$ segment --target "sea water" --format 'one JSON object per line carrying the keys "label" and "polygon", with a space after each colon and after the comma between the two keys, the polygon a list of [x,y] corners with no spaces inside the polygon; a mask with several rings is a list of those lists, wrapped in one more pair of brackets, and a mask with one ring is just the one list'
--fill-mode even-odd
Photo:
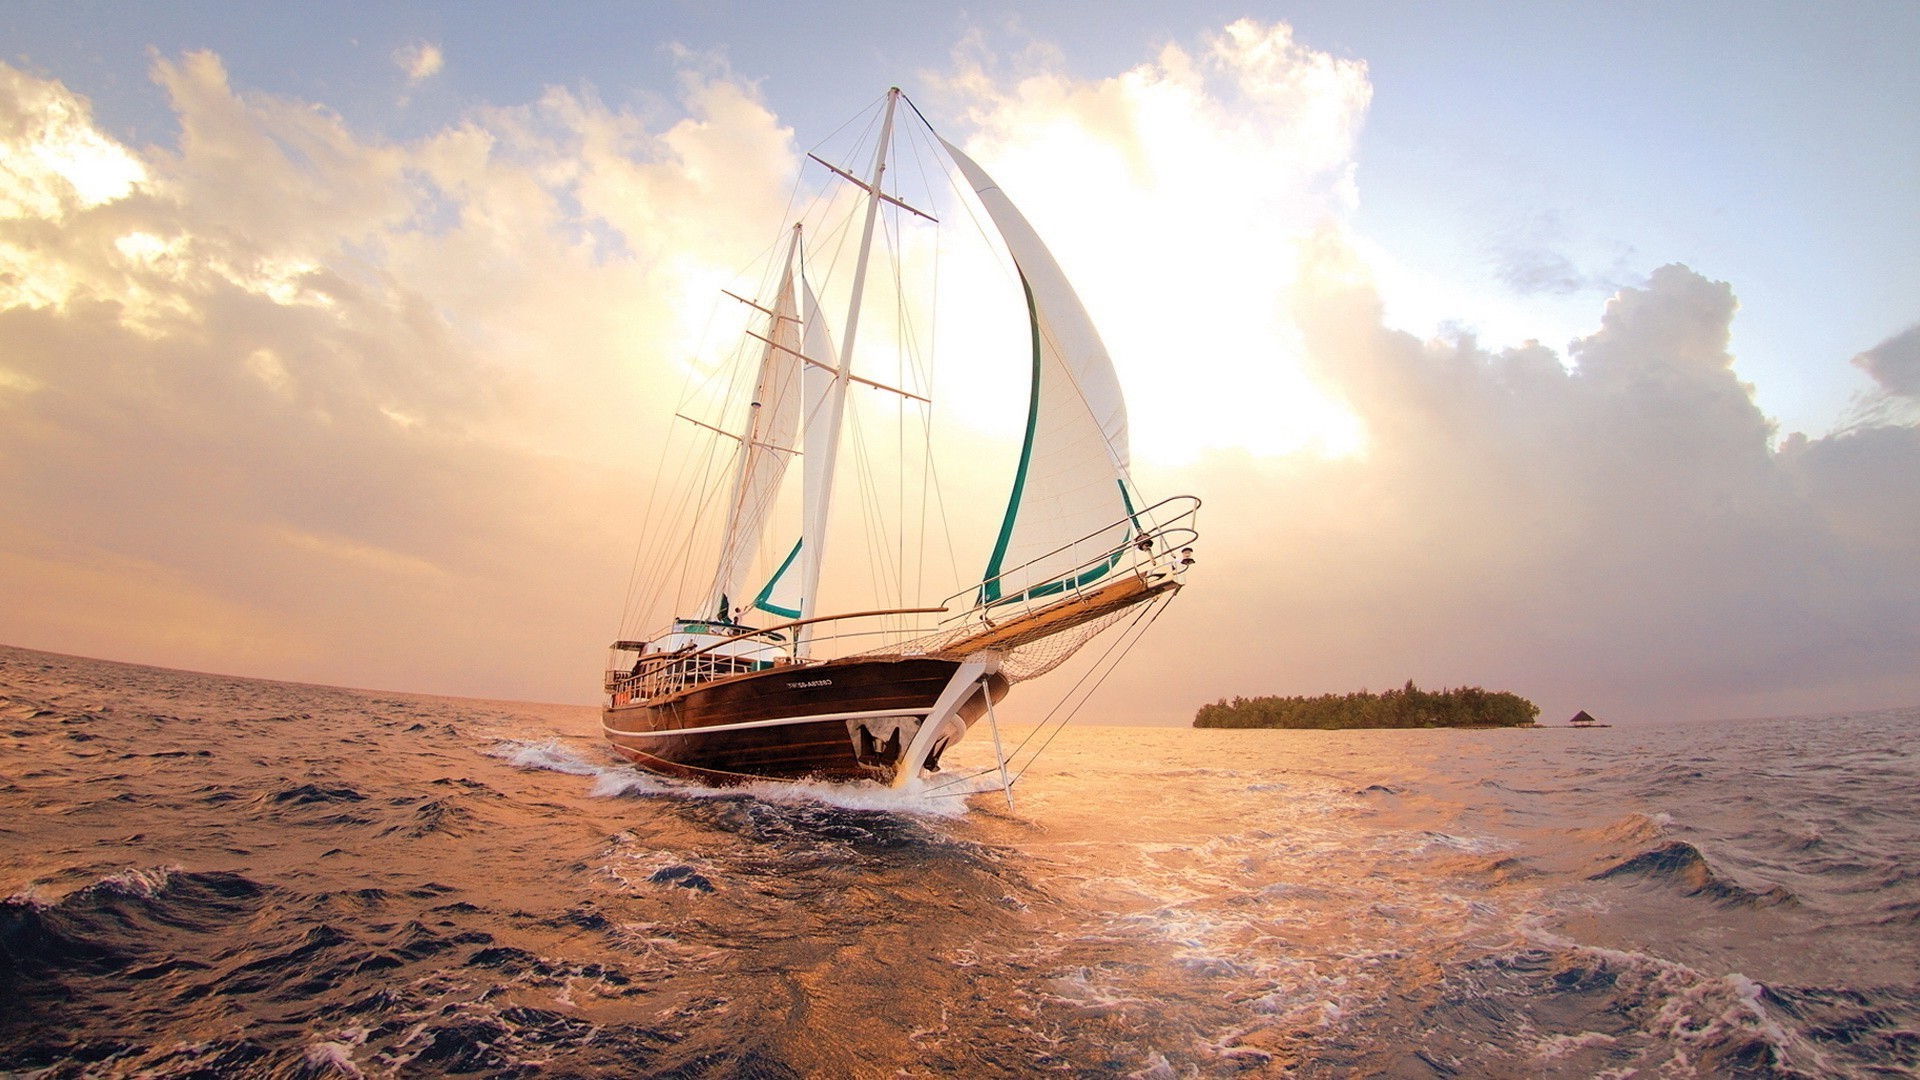
{"label": "sea water", "polygon": [[[903,796],[881,788],[779,785],[717,791],[637,773],[600,744],[594,710],[246,681],[0,648],[0,1072],[39,1076],[597,1076],[1897,1076],[1920,1072],[1920,711],[1587,730],[1282,732],[1068,726],[1005,797]],[[993,768],[992,740],[980,732],[948,756],[949,773]]]}

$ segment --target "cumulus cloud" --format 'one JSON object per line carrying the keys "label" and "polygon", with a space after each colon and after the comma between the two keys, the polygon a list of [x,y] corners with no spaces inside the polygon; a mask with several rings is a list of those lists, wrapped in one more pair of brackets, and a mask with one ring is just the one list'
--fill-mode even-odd
{"label": "cumulus cloud", "polygon": [[[154,64],[181,125],[178,145],[134,150],[97,130],[83,98],[0,64],[0,566],[0,640],[198,667],[421,689],[580,700],[594,684],[654,460],[653,445],[719,283],[761,251],[799,166],[791,134],[750,86],[715,65],[687,63],[677,115],[655,121],[559,87],[402,144],[365,135],[322,107],[234,88],[217,56],[194,52]],[[969,144],[1046,235],[1102,327],[1131,394],[1142,487],[1205,496],[1203,560],[1188,589],[1093,708],[1108,719],[1177,721],[1216,696],[1478,681],[1534,696],[1554,720],[1578,707],[1621,719],[1787,711],[1920,700],[1920,427],[1884,410],[1826,437],[1778,436],[1729,353],[1735,286],[1673,264],[1613,290],[1595,331],[1566,347],[1487,348],[1464,332],[1424,341],[1389,325],[1364,238],[1351,235],[1355,142],[1371,93],[1364,66],[1305,48],[1284,26],[1241,22],[1107,79],[1075,80],[1042,48],[1001,67],[964,48],[942,88],[967,104]],[[1889,402],[1915,397],[1915,330],[1857,357]],[[1593,275],[1542,260],[1543,287]]]}
{"label": "cumulus cloud", "polygon": [[1855,357],[1853,363],[1868,373],[1887,394],[1913,399],[1920,399],[1920,325],[1915,325]]}
{"label": "cumulus cloud", "polygon": [[1122,695],[1156,693],[1128,679],[1175,681],[1181,694],[1339,691],[1363,685],[1476,682],[1516,689],[1542,702],[1554,722],[1580,708],[1623,718],[1659,719],[1831,709],[1920,699],[1911,659],[1920,645],[1920,429],[1897,425],[1772,446],[1773,428],[1737,375],[1726,345],[1737,304],[1731,287],[1674,264],[1609,300],[1598,331],[1576,342],[1567,359],[1537,345],[1491,352],[1467,337],[1422,341],[1383,324],[1381,302],[1349,247],[1331,235],[1309,253],[1295,302],[1314,365],[1343,391],[1369,431],[1366,457],[1345,460],[1217,458],[1182,478],[1209,492],[1207,572],[1168,616],[1166,633],[1207,638],[1227,624],[1246,655],[1216,646],[1193,651],[1193,666],[1121,675]]}
{"label": "cumulus cloud", "polygon": [[1920,324],[1885,340],[1852,358],[1853,365],[1866,373],[1874,382],[1873,388],[1855,394],[1840,426],[1842,431],[1864,431],[1876,428],[1920,422]]}
{"label": "cumulus cloud", "polygon": [[[96,130],[86,102],[57,83],[0,66],[0,176],[9,202],[0,237],[0,482],[12,525],[0,538],[8,604],[0,639],[208,668],[248,668],[301,677],[552,698],[579,697],[615,617],[604,600],[638,529],[620,493],[643,489],[632,470],[649,455],[660,399],[676,392],[679,372],[658,360],[689,337],[681,299],[707,287],[708,263],[737,266],[751,249],[699,208],[727,184],[778,193],[793,164],[788,135],[746,89],[721,77],[685,83],[686,116],[661,131],[563,89],[402,146],[361,137],[334,115],[301,102],[235,91],[212,53],[158,60],[152,76],[170,95],[182,129],[177,147],[134,151]],[[606,243],[629,228],[647,232],[628,246]]]}
{"label": "cumulus cloud", "polygon": [[438,73],[444,68],[445,59],[441,49],[436,43],[422,42],[402,47],[393,54],[394,61],[406,75],[409,85],[417,86]]}
{"label": "cumulus cloud", "polygon": [[[1464,331],[1422,341],[1391,326],[1371,265],[1380,254],[1351,230],[1353,147],[1370,95],[1365,70],[1302,47],[1284,27],[1240,22],[1195,51],[1169,45],[1155,61],[1108,80],[1070,80],[1045,50],[1026,54],[1019,71],[962,63],[979,133],[969,144],[1025,204],[1036,190],[1054,247],[1099,252],[1068,268],[1090,298],[1128,384],[1140,439],[1158,422],[1205,458],[1146,454],[1148,491],[1195,490],[1208,497],[1204,570],[1156,631],[1180,659],[1121,668],[1107,702],[1116,715],[1167,714],[1220,694],[1335,691],[1420,681],[1509,686],[1544,702],[1551,720],[1581,707],[1638,718],[1785,711],[1920,699],[1908,659],[1920,643],[1920,473],[1914,425],[1884,410],[1828,438],[1778,440],[1728,348],[1738,305],[1733,287],[1682,266],[1581,268],[1566,257],[1562,223],[1538,219],[1494,253],[1502,281],[1523,296],[1609,295],[1597,330],[1564,347],[1486,348]],[[1346,411],[1360,438],[1288,439],[1332,411],[1317,403],[1298,418],[1273,403],[1325,397]],[[1909,334],[1856,359],[1891,396],[1906,383]]]}

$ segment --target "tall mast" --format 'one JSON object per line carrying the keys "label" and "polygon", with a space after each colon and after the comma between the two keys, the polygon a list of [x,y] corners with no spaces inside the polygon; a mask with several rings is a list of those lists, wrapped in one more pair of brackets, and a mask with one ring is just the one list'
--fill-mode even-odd
{"label": "tall mast", "polygon": [[[819,416],[809,417],[807,454],[813,467],[808,470],[809,478],[820,477],[806,492],[805,527],[801,548],[802,620],[815,616],[840,432],[843,423],[848,372],[852,363],[864,289],[879,207],[893,118],[900,91],[895,86],[889,89],[871,174],[862,237],[852,282],[852,293],[840,352],[841,358]],[[809,655],[813,625],[797,628],[796,655]],[[817,442],[814,428],[821,425]]]}

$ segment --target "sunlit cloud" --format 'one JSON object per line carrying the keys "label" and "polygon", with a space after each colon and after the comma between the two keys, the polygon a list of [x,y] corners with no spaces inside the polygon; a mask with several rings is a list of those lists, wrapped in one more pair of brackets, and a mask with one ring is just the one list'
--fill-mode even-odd
{"label": "sunlit cloud", "polygon": [[443,52],[437,44],[422,42],[408,45],[396,50],[393,56],[394,61],[406,75],[409,85],[417,86],[443,70],[445,63]]}
{"label": "sunlit cloud", "polygon": [[[563,86],[523,103],[482,106],[409,142],[380,138],[319,105],[233,86],[218,55],[198,51],[153,62],[181,131],[177,145],[131,148],[99,129],[86,101],[58,82],[0,65],[0,482],[9,509],[0,552],[1,641],[191,666],[427,690],[578,700],[592,693],[669,409],[700,362],[718,290],[765,249],[802,159],[782,116],[718,59],[684,54],[677,100],[643,116]],[[1913,425],[1915,332],[1897,334],[1854,360],[1877,381],[1873,406],[1833,437],[1780,436],[1739,377],[1729,344],[1738,287],[1683,267],[1577,267],[1540,242],[1512,270],[1556,298],[1574,280],[1615,282],[1577,340],[1490,347],[1447,317],[1471,307],[1453,284],[1355,231],[1357,140],[1372,94],[1364,65],[1301,46],[1284,25],[1246,21],[1160,51],[1110,78],[1077,79],[1044,43],[1002,60],[966,46],[938,88],[965,107],[955,131],[1028,213],[1078,287],[1122,370],[1144,488],[1205,495],[1203,565],[1149,641],[1180,663],[1122,666],[1104,707],[1112,719],[1177,719],[1218,695],[1474,681],[1513,688],[1548,705],[1682,715],[1920,697],[1910,659],[1920,648],[1920,430]],[[990,458],[993,414],[956,381],[940,384]],[[952,506],[996,503],[982,478],[961,471]],[[1502,325],[1527,326],[1525,301],[1511,297]]]}
{"label": "sunlit cloud", "polygon": [[1307,378],[1286,308],[1300,238],[1350,215],[1356,203],[1353,150],[1372,94],[1364,63],[1335,58],[1296,43],[1288,26],[1241,20],[1192,49],[1169,43],[1154,60],[1110,78],[1083,83],[1063,74],[1046,49],[1029,52],[1025,70],[999,72],[988,58],[965,51],[949,86],[972,103],[967,116],[978,128],[966,144],[1037,223],[1083,296],[1127,384],[1151,389],[1130,401],[1135,451],[1147,459],[1175,465],[1210,449],[1237,448],[1270,455],[1304,449],[1337,455],[1357,450],[1362,435],[1354,417]]}
{"label": "sunlit cloud", "polygon": [[[685,113],[659,129],[562,88],[525,107],[479,110],[463,123],[404,145],[361,136],[324,108],[233,88],[218,57],[201,51],[153,64],[181,124],[178,147],[135,151],[95,128],[87,103],[59,84],[0,66],[0,183],[11,215],[0,230],[0,480],[19,519],[37,522],[31,554],[17,546],[5,564],[51,588],[47,603],[8,606],[4,638],[208,668],[250,663],[225,650],[233,635],[163,633],[170,618],[233,626],[279,622],[304,627],[280,674],[458,690],[554,698],[576,694],[614,622],[599,593],[620,581],[638,510],[625,503],[679,378],[669,358],[701,319],[682,302],[716,265],[739,266],[761,242],[711,206],[740,200],[769,219],[795,166],[788,135],[750,90],[719,73],[688,77]],[[543,627],[515,665],[482,664],[484,626]],[[154,609],[105,636],[98,621],[70,617],[79,606],[112,611],[135,597]],[[560,612],[527,613],[558,598]]]}
{"label": "sunlit cloud", "polygon": [[56,82],[37,79],[0,64],[0,96],[10,101],[8,136],[0,140],[0,219],[61,219],[69,213],[127,197],[147,176],[136,156],[93,128],[88,106]]}
{"label": "sunlit cloud", "polygon": [[1120,671],[1117,695],[1149,695],[1169,681],[1193,698],[1212,693],[1320,692],[1389,684],[1403,678],[1512,686],[1542,702],[1555,721],[1579,708],[1648,719],[1811,711],[1915,700],[1920,688],[1907,657],[1920,647],[1920,484],[1920,427],[1890,423],[1814,440],[1795,435],[1776,451],[1773,426],[1736,373],[1728,344],[1738,305],[1732,287],[1673,264],[1616,293],[1568,358],[1539,345],[1488,351],[1468,336],[1426,340],[1393,329],[1357,253],[1332,232],[1305,254],[1296,304],[1308,355],[1320,376],[1337,385],[1369,428],[1365,460],[1214,458],[1186,478],[1216,496],[1208,503],[1209,582],[1168,612],[1169,636],[1193,638],[1230,623],[1235,640],[1259,641],[1257,662],[1209,649],[1176,670]]}

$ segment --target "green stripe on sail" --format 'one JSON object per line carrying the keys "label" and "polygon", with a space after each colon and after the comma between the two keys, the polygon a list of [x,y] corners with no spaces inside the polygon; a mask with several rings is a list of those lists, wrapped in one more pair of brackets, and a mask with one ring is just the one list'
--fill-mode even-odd
{"label": "green stripe on sail", "polygon": [[1114,549],[1104,561],[1079,574],[1030,587],[1017,596],[986,600],[987,606],[995,606],[1064,593],[1070,589],[1076,589],[1099,579],[1117,567],[1124,554],[1126,546],[1134,536],[1143,534],[1140,524],[1124,479],[1116,478],[1126,513],[1126,518],[1132,528],[1120,547]]}
{"label": "green stripe on sail", "polygon": [[1042,365],[1040,322],[1031,287],[1022,271],[1020,276],[1029,313],[1032,348],[1032,375],[1028,417],[1022,451],[1004,519],[981,586],[979,603],[990,604],[997,602],[1001,595],[1000,575],[1020,506],[1033,452],[1040,401]]}
{"label": "green stripe on sail", "polygon": [[1106,575],[1118,565],[1124,553],[1124,547],[1115,550],[1106,560],[1093,566],[1083,573],[1067,578],[1057,579],[1028,589],[1017,595],[989,601],[987,606],[996,606],[1061,594],[1091,583]]}
{"label": "green stripe on sail", "polygon": [[804,540],[797,541],[787,557],[767,582],[753,602],[753,607],[785,618],[796,619],[801,617],[801,611],[781,607],[771,603],[771,596],[775,587],[797,558]]}
{"label": "green stripe on sail", "polygon": [[1143,534],[1145,531],[1141,526],[1123,475],[1115,479],[1120,492],[1127,519],[1131,523],[1134,534]]}

